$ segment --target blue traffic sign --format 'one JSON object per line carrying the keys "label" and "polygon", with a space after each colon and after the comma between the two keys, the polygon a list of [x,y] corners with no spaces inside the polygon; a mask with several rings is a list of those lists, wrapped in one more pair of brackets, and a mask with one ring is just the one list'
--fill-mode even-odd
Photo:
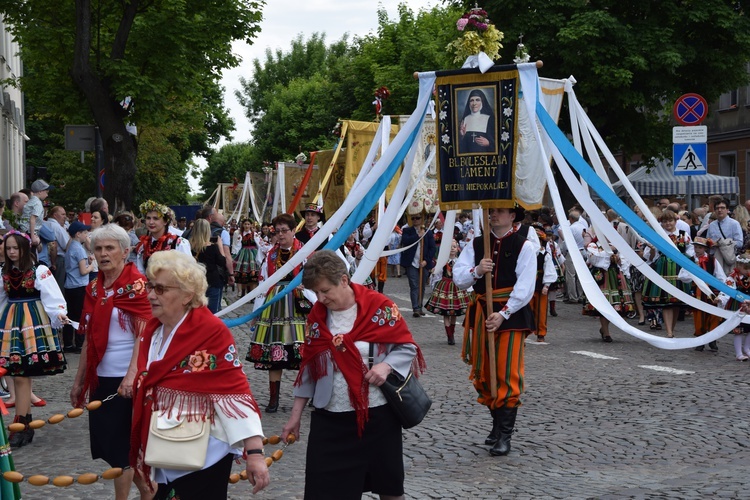
{"label": "blue traffic sign", "polygon": [[689,144],[673,144],[673,171],[675,176],[682,176],[703,175],[707,174],[707,143],[693,143]]}
{"label": "blue traffic sign", "polygon": [[706,100],[698,94],[692,93],[682,95],[677,99],[673,107],[673,114],[675,118],[681,125],[688,126],[694,126],[699,124],[706,118],[708,111],[708,105]]}

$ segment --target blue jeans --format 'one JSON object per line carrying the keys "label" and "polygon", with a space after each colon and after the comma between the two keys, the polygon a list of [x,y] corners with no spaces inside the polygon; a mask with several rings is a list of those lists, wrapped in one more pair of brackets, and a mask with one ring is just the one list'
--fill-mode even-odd
{"label": "blue jeans", "polygon": [[223,290],[223,287],[208,287],[206,293],[208,300],[208,304],[207,306],[212,313],[217,313],[221,308],[221,302]]}
{"label": "blue jeans", "polygon": [[[420,311],[422,307],[419,296],[420,295],[419,278],[420,269],[409,265],[406,270],[410,291],[410,298],[413,311]],[[422,276],[422,282],[421,286],[422,296],[422,300],[424,300],[424,289],[428,278],[429,272],[423,269]]]}

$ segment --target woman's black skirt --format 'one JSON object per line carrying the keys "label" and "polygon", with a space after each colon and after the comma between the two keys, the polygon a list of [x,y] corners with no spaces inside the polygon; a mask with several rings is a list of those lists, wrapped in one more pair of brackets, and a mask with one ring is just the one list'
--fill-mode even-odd
{"label": "woman's black skirt", "polygon": [[[89,413],[90,446],[93,459],[102,458],[112,467],[125,467],[129,465],[129,457],[132,414],[132,399],[117,396],[106,402],[98,409]],[[123,379],[122,377],[98,377],[99,384],[90,399],[102,401],[109,395],[116,393]]]}
{"label": "woman's black skirt", "polygon": [[337,413],[316,409],[311,416],[310,433],[307,447],[306,468],[305,499],[334,499],[339,500],[360,499],[363,492],[371,491],[376,494],[394,496],[404,495],[404,474],[402,440],[402,428],[395,414],[387,405],[369,409],[369,417],[361,437],[357,433],[356,415],[354,411]]}

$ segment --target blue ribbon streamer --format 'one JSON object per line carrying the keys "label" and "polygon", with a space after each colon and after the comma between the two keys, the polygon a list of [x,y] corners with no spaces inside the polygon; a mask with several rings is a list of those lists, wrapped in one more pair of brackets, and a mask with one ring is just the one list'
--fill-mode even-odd
{"label": "blue ribbon streamer", "polygon": [[537,100],[536,107],[536,114],[546,132],[566,160],[588,185],[592,187],[596,193],[632,227],[643,236],[663,254],[714,288],[741,302],[748,300],[745,295],[722,282],[696,264],[693,260],[683,254],[660,236],[628,207],[598,176],[593,169],[582,157],[556,125],[541,103]]}
{"label": "blue ribbon streamer", "polygon": [[[417,126],[407,139],[385,171],[378,179],[371,190],[369,190],[361,202],[356,207],[337,231],[325,245],[323,249],[335,250],[339,248],[354,231],[370,212],[371,207],[375,205],[397,172],[399,167],[403,161],[416,140],[421,129],[425,113],[422,111],[420,120]],[[270,300],[265,303],[258,309],[246,315],[236,318],[223,320],[227,327],[231,328],[248,322],[260,316],[263,310],[281,299],[302,283],[303,270]]]}

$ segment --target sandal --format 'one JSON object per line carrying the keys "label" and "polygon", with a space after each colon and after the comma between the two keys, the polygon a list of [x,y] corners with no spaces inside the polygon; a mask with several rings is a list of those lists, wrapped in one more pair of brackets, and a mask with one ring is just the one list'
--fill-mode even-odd
{"label": "sandal", "polygon": [[672,334],[667,334],[667,338],[674,338],[674,335]]}

